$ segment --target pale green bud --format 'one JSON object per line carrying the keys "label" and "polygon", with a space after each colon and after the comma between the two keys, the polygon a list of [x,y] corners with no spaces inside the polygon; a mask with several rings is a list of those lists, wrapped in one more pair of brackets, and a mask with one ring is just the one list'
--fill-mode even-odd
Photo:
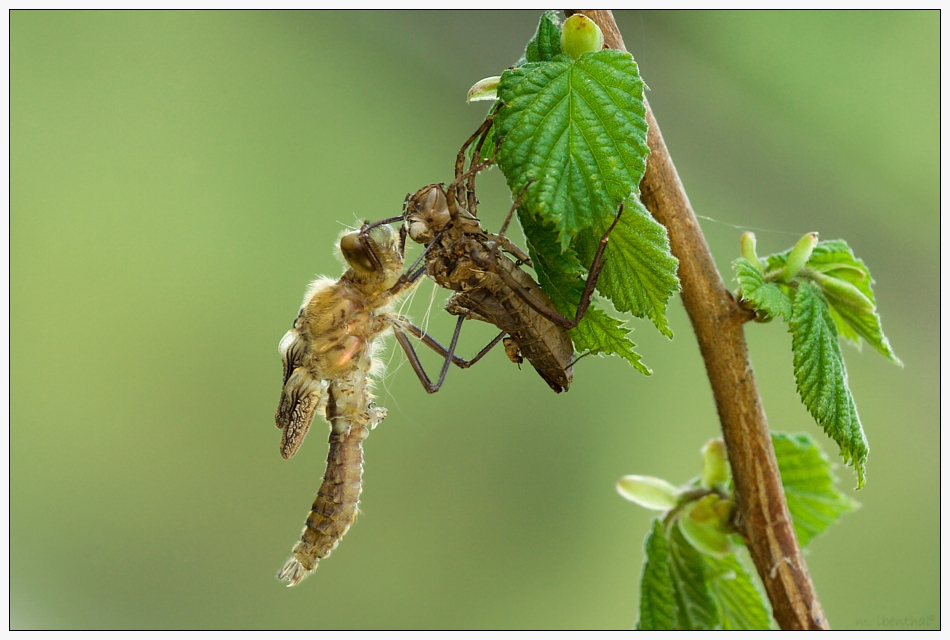
{"label": "pale green bud", "polygon": [[620,479],[617,484],[617,489],[621,496],[646,508],[661,511],[666,511],[676,506],[679,489],[665,480],[650,476],[628,475]]}
{"label": "pale green bud", "polygon": [[825,295],[828,297],[856,308],[862,311],[872,312],[875,310],[875,306],[871,300],[862,292],[849,282],[842,279],[829,276],[815,271],[812,276],[819,285]]}
{"label": "pale green bud", "polygon": [[703,469],[701,479],[702,486],[706,488],[711,488],[719,484],[725,484],[729,480],[731,471],[728,463],[726,447],[722,439],[719,438],[710,440],[706,443],[702,450],[703,460]]}
{"label": "pale green bud", "polygon": [[561,50],[575,59],[586,53],[599,51],[603,48],[604,40],[603,33],[597,24],[582,14],[575,14],[568,18],[562,26],[561,43]]}
{"label": "pale green bud", "polygon": [[479,81],[469,89],[467,96],[467,102],[491,100],[493,101],[497,99],[497,90],[500,83],[501,76],[492,76]]}
{"label": "pale green bud", "polygon": [[856,265],[843,263],[833,263],[814,267],[815,270],[830,275],[834,275],[833,272],[842,271],[846,271],[862,280],[867,279],[867,273]]}
{"label": "pale green bud", "polygon": [[751,263],[761,272],[763,271],[763,267],[756,254],[756,238],[754,233],[750,232],[744,232],[740,238],[741,253],[742,257]]}
{"label": "pale green bud", "polygon": [[708,494],[694,502],[686,508],[685,512],[697,523],[706,526],[715,526],[719,524],[719,519],[714,507],[721,499],[715,494]]}
{"label": "pale green bud", "polygon": [[701,552],[714,557],[721,558],[733,552],[733,544],[728,534],[722,530],[710,504],[719,499],[715,496],[710,495],[699,501],[686,511],[680,515],[677,522],[682,534],[691,545]]}
{"label": "pale green bud", "polygon": [[793,279],[806,264],[818,242],[818,235],[815,231],[802,237],[790,251],[786,265],[782,275],[782,281],[787,283]]}
{"label": "pale green bud", "polygon": [[735,503],[731,500],[723,499],[716,502],[713,506],[714,511],[722,529],[732,529],[732,519],[735,508]]}

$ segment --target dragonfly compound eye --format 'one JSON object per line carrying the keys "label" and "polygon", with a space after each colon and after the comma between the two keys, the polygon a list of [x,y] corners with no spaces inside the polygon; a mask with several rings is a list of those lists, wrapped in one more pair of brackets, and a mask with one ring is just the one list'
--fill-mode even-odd
{"label": "dragonfly compound eye", "polygon": [[340,249],[343,256],[348,264],[355,269],[364,273],[372,273],[377,268],[373,261],[372,257],[367,249],[360,241],[359,232],[352,232],[342,236],[340,240]]}

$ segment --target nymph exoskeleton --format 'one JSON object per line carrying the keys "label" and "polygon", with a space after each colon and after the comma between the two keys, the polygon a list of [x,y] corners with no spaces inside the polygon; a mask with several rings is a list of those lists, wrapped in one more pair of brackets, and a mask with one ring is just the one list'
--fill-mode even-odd
{"label": "nymph exoskeleton", "polygon": [[[555,392],[567,390],[572,379],[574,348],[568,330],[577,326],[589,306],[604,263],[603,256],[610,233],[619,220],[623,210],[622,203],[613,223],[604,234],[596,251],[574,319],[560,314],[538,284],[520,265],[532,263],[527,254],[503,236],[520,199],[516,199],[499,234],[493,234],[484,230],[475,215],[478,202],[475,195],[474,180],[477,173],[491,165],[493,160],[479,163],[480,149],[488,133],[491,122],[489,117],[465,144],[457,155],[455,180],[447,187],[443,184],[431,184],[406,197],[405,227],[410,238],[426,246],[424,257],[426,274],[440,286],[456,292],[446,304],[446,309],[461,319],[475,319],[493,324],[510,336],[505,345],[507,354],[512,361],[520,363],[521,356],[525,357]],[[466,150],[478,140],[468,170],[464,170]]]}

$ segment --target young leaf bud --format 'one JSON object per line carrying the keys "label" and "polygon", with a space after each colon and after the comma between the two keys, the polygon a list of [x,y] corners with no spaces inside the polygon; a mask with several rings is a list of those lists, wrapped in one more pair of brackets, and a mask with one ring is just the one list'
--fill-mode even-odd
{"label": "young leaf bud", "polygon": [[718,517],[714,508],[721,499],[715,494],[708,494],[694,502],[687,507],[685,511],[695,522],[704,526],[714,526],[718,525]]}
{"label": "young leaf bud", "polygon": [[859,280],[865,280],[869,274],[856,265],[843,263],[833,263],[814,267],[816,271],[835,276],[837,271],[846,271],[852,276],[857,276]]}
{"label": "young leaf bud", "polygon": [[813,272],[813,277],[827,297],[856,308],[862,311],[871,312],[875,311],[875,306],[871,300],[862,292],[849,282],[845,280],[826,275],[819,272]]}
{"label": "young leaf bud", "polygon": [[711,488],[718,484],[725,484],[729,480],[731,471],[728,463],[725,445],[722,439],[718,438],[708,441],[702,450],[703,460],[703,469],[701,479],[702,486],[706,488]]}
{"label": "young leaf bud", "polygon": [[756,238],[754,233],[750,232],[746,232],[741,235],[740,242],[742,257],[751,263],[761,272],[764,270],[756,254]]}
{"label": "young leaf bud", "polygon": [[467,96],[467,102],[471,103],[476,101],[497,100],[497,91],[500,81],[500,76],[492,76],[479,81],[469,89]]}
{"label": "young leaf bud", "polygon": [[805,265],[810,257],[818,241],[818,233],[812,232],[803,236],[790,251],[786,265],[782,275],[782,281],[787,283],[791,281]]}
{"label": "young leaf bud", "polygon": [[620,479],[617,484],[617,489],[621,496],[646,508],[661,511],[666,511],[676,506],[679,490],[667,481],[657,478],[648,476],[628,475]]}
{"label": "young leaf bud", "polygon": [[701,552],[717,558],[722,558],[733,552],[733,544],[728,534],[719,528],[715,519],[702,523],[698,522],[692,515],[699,503],[696,503],[693,508],[681,514],[677,521],[681,532],[688,542],[695,548]]}
{"label": "young leaf bud", "polygon": [[575,59],[586,53],[599,51],[603,48],[604,40],[603,34],[598,25],[582,14],[575,14],[568,18],[562,26],[561,43],[561,50]]}
{"label": "young leaf bud", "polygon": [[713,505],[713,509],[716,515],[721,528],[726,529],[731,528],[732,519],[735,508],[735,503],[731,500],[719,500]]}

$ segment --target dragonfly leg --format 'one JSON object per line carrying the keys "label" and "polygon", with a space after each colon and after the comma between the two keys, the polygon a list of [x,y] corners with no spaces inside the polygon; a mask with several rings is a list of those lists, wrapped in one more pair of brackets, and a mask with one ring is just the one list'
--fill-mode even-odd
{"label": "dragonfly leg", "polygon": [[439,232],[427,246],[411,266],[403,273],[399,277],[394,285],[389,290],[390,295],[398,295],[402,290],[416,281],[425,273],[425,266],[419,266],[431,248],[440,240],[444,230]]}
{"label": "dragonfly leg", "polygon": [[621,201],[617,214],[614,220],[602,236],[600,241],[590,268],[588,272],[587,280],[575,315],[574,326],[578,324],[583,317],[591,302],[597,281],[599,278],[605,263],[604,254],[607,244],[609,236],[619,222],[624,209],[624,205]]}
{"label": "dragonfly leg", "polygon": [[[448,349],[440,343],[433,337],[422,329],[405,319],[400,322],[400,326],[441,356],[446,357],[448,353]],[[483,357],[503,339],[507,332],[502,331],[470,360],[466,360],[454,354],[452,356],[452,361],[457,367],[465,369],[471,367]]]}
{"label": "dragonfly leg", "polygon": [[417,354],[405,334],[397,326],[393,326],[396,339],[405,352],[412,368],[428,393],[434,393],[438,391],[444,381],[452,361],[453,352],[456,347],[464,317],[460,317],[458,321],[437,382],[433,384],[426,373],[419,359]]}
{"label": "dragonfly leg", "polygon": [[477,160],[482,146],[495,116],[495,111],[492,111],[470,137],[465,141],[457,155],[455,167],[455,180],[452,184],[452,188],[456,191],[456,198],[463,203],[470,212],[475,213],[471,209],[474,199],[474,175],[467,189],[460,179],[465,173],[465,154],[469,147],[478,140],[469,169],[478,164]]}
{"label": "dragonfly leg", "polygon": [[[426,389],[428,393],[435,393],[441,386],[446,376],[450,363],[463,368],[467,368],[473,365],[485,355],[504,338],[507,332],[502,332],[477,354],[471,360],[467,361],[454,355],[454,351],[465,316],[461,316],[458,320],[449,348],[445,347],[422,329],[405,320],[400,321],[394,328],[395,337],[406,354],[412,368]],[[424,369],[412,344],[402,330],[408,331],[439,354],[446,357],[438,381],[433,384]]]}
{"label": "dragonfly leg", "polygon": [[[475,186],[476,173],[470,173],[466,183],[467,205],[468,210],[472,215],[477,217],[477,207],[479,203],[476,195]],[[491,130],[491,126],[487,126],[481,135],[473,151],[470,164],[470,167],[478,165],[482,158],[481,154],[483,146]],[[499,106],[496,106],[485,120],[492,123],[498,110]]]}
{"label": "dragonfly leg", "polygon": [[[583,317],[591,302],[596,285],[604,265],[604,254],[609,236],[619,221],[623,211],[623,204],[621,203],[614,221],[602,236],[589,271],[583,292],[573,319],[561,314],[539,300],[524,287],[505,269],[496,269],[495,273],[523,300],[541,314],[553,322],[567,329],[571,329],[577,326]],[[486,261],[485,267],[490,268],[494,261]]]}
{"label": "dragonfly leg", "polygon": [[501,228],[497,234],[489,234],[496,242],[491,251],[489,258],[490,262],[494,262],[494,258],[499,247],[506,252],[516,258],[518,266],[524,264],[533,267],[533,263],[525,251],[510,241],[505,235],[505,233],[515,213],[526,190],[536,179],[530,178],[514,202]]}
{"label": "dragonfly leg", "polygon": [[479,172],[491,166],[495,161],[495,155],[493,157],[485,161],[470,166],[468,170],[456,178],[447,188],[443,184],[443,190],[445,194],[449,213],[452,215],[453,219],[458,216],[458,202],[461,201],[465,204],[464,199],[466,192],[463,186],[466,180],[472,178]]}

